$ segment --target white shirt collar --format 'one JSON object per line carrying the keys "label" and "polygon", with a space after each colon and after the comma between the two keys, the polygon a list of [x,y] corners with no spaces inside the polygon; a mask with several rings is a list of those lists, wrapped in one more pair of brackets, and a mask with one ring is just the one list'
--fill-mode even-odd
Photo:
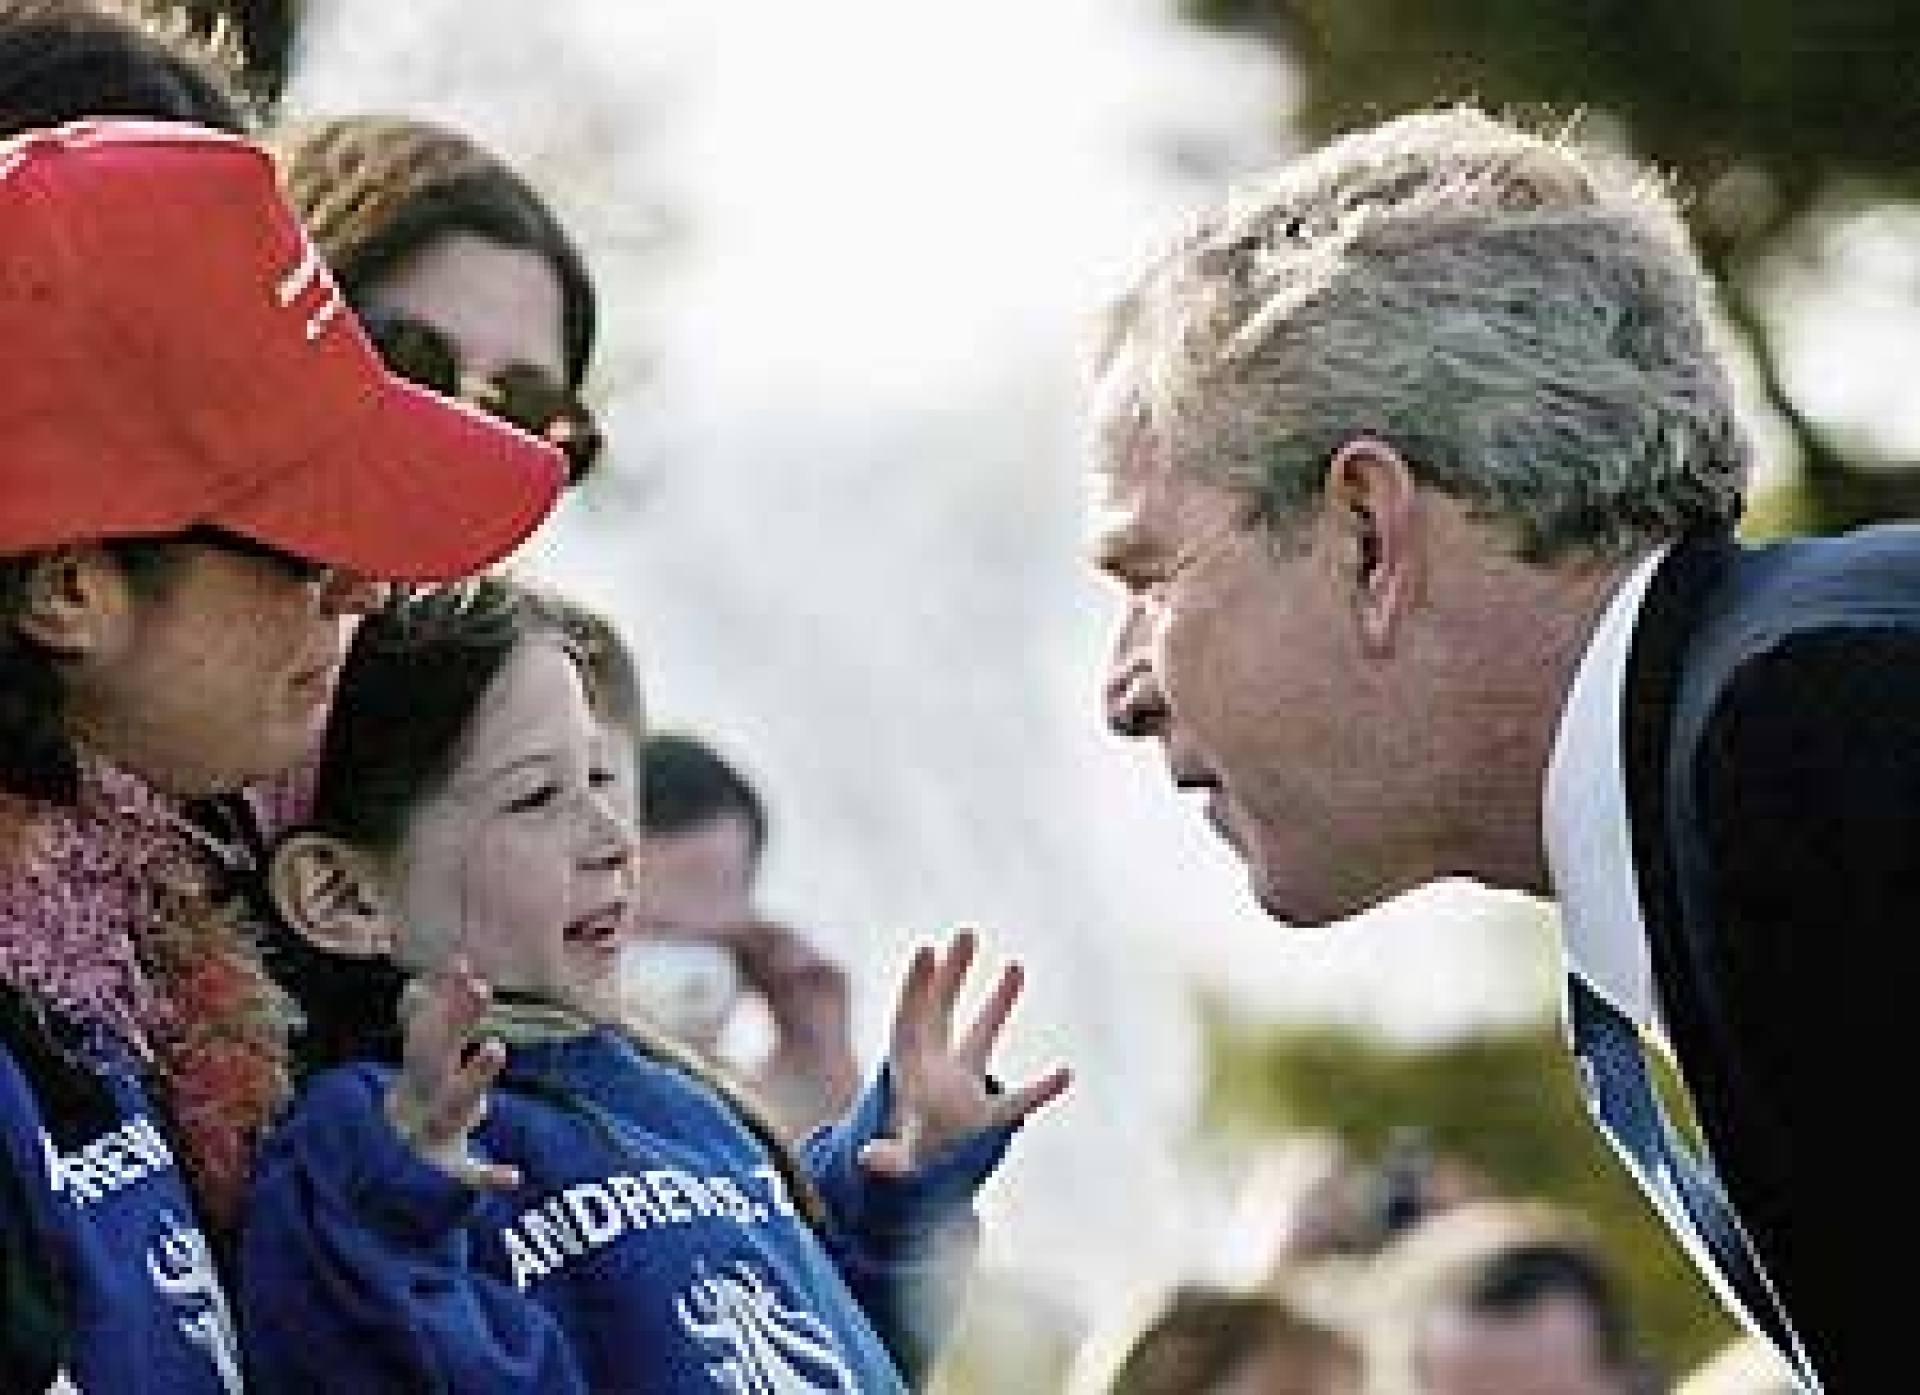
{"label": "white shirt collar", "polygon": [[1620,584],[1595,629],[1568,693],[1548,765],[1543,802],[1544,838],[1549,877],[1559,908],[1567,967],[1645,1030],[1657,1027],[1657,1002],[1653,987],[1650,952],[1632,855],[1623,752],[1623,709],[1630,643],[1649,583],[1667,549],[1661,548],[1639,562]]}

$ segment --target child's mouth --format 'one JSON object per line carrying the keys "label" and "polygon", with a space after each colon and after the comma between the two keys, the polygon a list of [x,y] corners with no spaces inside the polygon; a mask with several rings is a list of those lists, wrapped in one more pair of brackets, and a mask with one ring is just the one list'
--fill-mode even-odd
{"label": "child's mouth", "polygon": [[626,938],[629,932],[629,918],[626,905],[621,901],[597,909],[571,921],[563,931],[566,941],[597,949],[613,949]]}

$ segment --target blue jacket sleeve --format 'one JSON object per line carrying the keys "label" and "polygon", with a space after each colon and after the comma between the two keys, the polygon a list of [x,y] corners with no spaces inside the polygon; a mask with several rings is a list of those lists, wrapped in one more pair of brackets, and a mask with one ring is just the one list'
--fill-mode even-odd
{"label": "blue jacket sleeve", "polygon": [[274,1392],[373,1395],[377,1392],[526,1392],[530,1395],[586,1395],[564,1337],[543,1308],[507,1283],[470,1267],[464,1225],[477,1199],[474,1192],[414,1157],[387,1122],[381,1104],[388,1076],[377,1067],[350,1066],[319,1076],[306,1088],[292,1115],[268,1141],[257,1166],[242,1237],[239,1265],[241,1323],[251,1383]]}
{"label": "blue jacket sleeve", "polygon": [[911,1386],[921,1388],[952,1331],[976,1267],[980,1229],[972,1198],[1004,1158],[1017,1124],[984,1129],[961,1140],[910,1178],[875,1177],[860,1166],[856,1155],[865,1143],[882,1135],[891,1107],[891,1073],[884,1067],[846,1119],[817,1129],[802,1145],[802,1157],[821,1194],[831,1223],[826,1241],[841,1273]]}

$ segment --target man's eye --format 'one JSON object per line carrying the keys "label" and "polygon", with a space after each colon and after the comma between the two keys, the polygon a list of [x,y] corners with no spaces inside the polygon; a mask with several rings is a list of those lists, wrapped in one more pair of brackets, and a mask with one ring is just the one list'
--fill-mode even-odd
{"label": "man's eye", "polygon": [[545,783],[507,802],[506,808],[511,812],[522,812],[535,810],[551,804],[558,794],[558,785],[553,783]]}
{"label": "man's eye", "polygon": [[602,789],[610,787],[616,783],[616,775],[612,767],[596,766],[589,771],[589,786],[594,789]]}

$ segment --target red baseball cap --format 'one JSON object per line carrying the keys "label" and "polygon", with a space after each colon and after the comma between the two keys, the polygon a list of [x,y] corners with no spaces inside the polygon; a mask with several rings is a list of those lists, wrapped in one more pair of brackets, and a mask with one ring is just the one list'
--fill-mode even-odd
{"label": "red baseball cap", "polygon": [[556,448],[467,405],[420,388],[387,372],[280,190],[271,157],[246,139],[181,123],[98,119],[37,131],[0,143],[0,416],[0,556],[119,536],[165,534],[206,523],[376,579],[438,581],[471,574],[509,554],[554,507],[566,470]]}

